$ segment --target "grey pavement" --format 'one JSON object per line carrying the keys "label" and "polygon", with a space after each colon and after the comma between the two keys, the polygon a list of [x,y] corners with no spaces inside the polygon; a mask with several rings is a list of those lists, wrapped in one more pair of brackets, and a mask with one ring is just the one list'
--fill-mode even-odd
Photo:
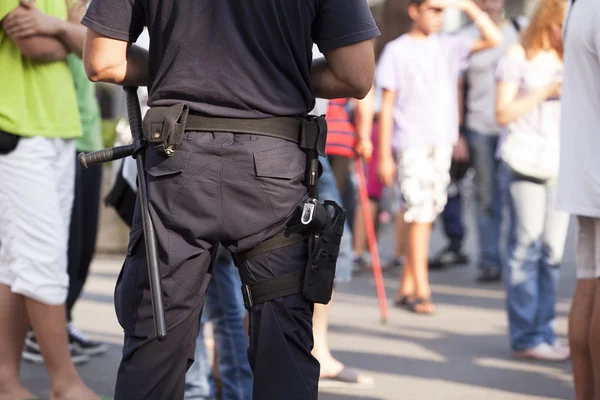
{"label": "grey pavement", "polygon": [[[374,388],[321,388],[320,400],[484,399],[488,400],[573,399],[571,363],[547,363],[516,361],[511,357],[507,335],[507,321],[504,305],[505,294],[502,284],[479,285],[474,282],[475,269],[473,265],[431,273],[434,300],[438,303],[438,313],[433,316],[416,315],[394,308],[391,302],[396,286],[397,273],[384,273],[389,309],[388,323],[382,325],[372,276],[368,274],[356,275],[351,283],[339,287],[333,302],[330,330],[330,343],[335,357],[350,366],[374,377]],[[77,368],[85,381],[96,391],[105,395],[112,394],[119,361],[122,333],[115,316],[112,296],[116,279],[123,259],[120,255],[98,255],[93,263],[92,272],[83,297],[76,307],[74,321],[79,328],[92,338],[106,341],[110,347],[109,353]],[[562,340],[566,341],[568,312],[575,281],[574,265],[575,225],[572,221],[567,242],[557,306],[556,330]],[[25,385],[39,395],[48,397],[49,380],[43,366],[22,363],[22,374]],[[392,237],[389,226],[380,237],[380,252],[384,259],[390,256]],[[467,213],[468,230],[467,247],[472,256],[475,252],[475,232],[471,216]],[[437,225],[432,242],[432,254],[445,244]]]}

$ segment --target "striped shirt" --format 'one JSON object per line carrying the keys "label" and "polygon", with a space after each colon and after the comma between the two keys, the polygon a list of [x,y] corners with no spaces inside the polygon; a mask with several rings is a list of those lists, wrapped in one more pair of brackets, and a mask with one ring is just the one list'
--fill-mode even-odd
{"label": "striped shirt", "polygon": [[328,125],[328,132],[326,146],[326,153],[329,155],[338,155],[353,158],[355,154],[354,150],[356,143],[354,127],[345,108],[346,104],[348,103],[348,99],[335,99],[330,101],[327,109],[326,118]]}

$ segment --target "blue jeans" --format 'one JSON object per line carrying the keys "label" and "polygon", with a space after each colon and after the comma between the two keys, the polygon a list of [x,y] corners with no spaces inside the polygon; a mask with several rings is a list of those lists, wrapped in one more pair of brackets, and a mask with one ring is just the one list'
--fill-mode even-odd
{"label": "blue jeans", "polygon": [[[336,274],[335,278],[337,283],[343,283],[351,280],[352,266],[352,234],[348,222],[346,222],[340,245],[336,269]],[[323,172],[318,181],[318,196],[320,201],[329,200],[334,201],[343,207],[340,194],[337,188],[336,181],[329,162],[326,157],[318,157],[323,167]]]}
{"label": "blue jeans", "polygon": [[514,351],[520,351],[532,348],[541,343],[551,344],[556,340],[552,325],[555,315],[556,292],[559,276],[559,265],[562,259],[569,221],[569,217],[566,213],[555,211],[554,201],[555,185],[551,183],[536,182],[510,173],[508,181],[507,200],[510,212],[511,229],[509,234],[508,263],[506,276],[507,304],[511,346]]}
{"label": "blue jeans", "polygon": [[457,250],[461,249],[465,231],[462,219],[462,196],[460,190],[460,188],[456,182],[451,182],[448,192],[448,199],[445,207],[441,215],[443,224],[444,232],[450,243],[450,248]]}
{"label": "blue jeans", "polygon": [[215,386],[207,350],[204,340],[204,326],[207,321],[206,314],[202,313],[199,329],[199,333],[196,340],[196,346],[194,354],[195,361],[186,373],[185,392],[185,400],[212,400],[215,396]]}
{"label": "blue jeans", "polygon": [[496,157],[499,135],[486,135],[470,130],[466,130],[465,134],[469,147],[471,161],[476,173],[474,181],[475,186],[476,218],[478,230],[480,255],[479,260],[479,267],[501,269],[502,261],[500,250],[500,244],[502,209],[502,182],[500,162]]}
{"label": "blue jeans", "polygon": [[[211,281],[207,290],[201,322],[205,319],[213,323],[215,345],[217,352],[217,362],[222,384],[222,400],[247,400],[252,399],[252,391],[253,377],[247,357],[248,341],[243,324],[243,319],[246,313],[241,292],[241,283],[238,271],[233,262],[229,253],[221,248],[218,253],[216,262],[212,270]],[[214,382],[212,378],[202,331],[202,322],[196,345],[195,362],[186,374],[186,399],[214,399]]]}

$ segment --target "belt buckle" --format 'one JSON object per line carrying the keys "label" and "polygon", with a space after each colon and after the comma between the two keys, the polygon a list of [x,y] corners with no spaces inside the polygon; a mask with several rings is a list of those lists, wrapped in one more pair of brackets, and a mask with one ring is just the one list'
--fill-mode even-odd
{"label": "belt buckle", "polygon": [[248,285],[243,284],[241,289],[242,289],[243,300],[244,302],[244,306],[248,311],[254,306],[253,302],[251,290],[249,285]]}

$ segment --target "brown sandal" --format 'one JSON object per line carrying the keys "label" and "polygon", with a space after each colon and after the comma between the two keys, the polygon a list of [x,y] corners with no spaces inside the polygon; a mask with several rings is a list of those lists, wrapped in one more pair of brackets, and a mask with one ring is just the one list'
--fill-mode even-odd
{"label": "brown sandal", "polygon": [[418,314],[430,315],[435,313],[435,306],[431,299],[421,298],[417,298],[409,304],[408,304],[407,308],[408,310]]}

